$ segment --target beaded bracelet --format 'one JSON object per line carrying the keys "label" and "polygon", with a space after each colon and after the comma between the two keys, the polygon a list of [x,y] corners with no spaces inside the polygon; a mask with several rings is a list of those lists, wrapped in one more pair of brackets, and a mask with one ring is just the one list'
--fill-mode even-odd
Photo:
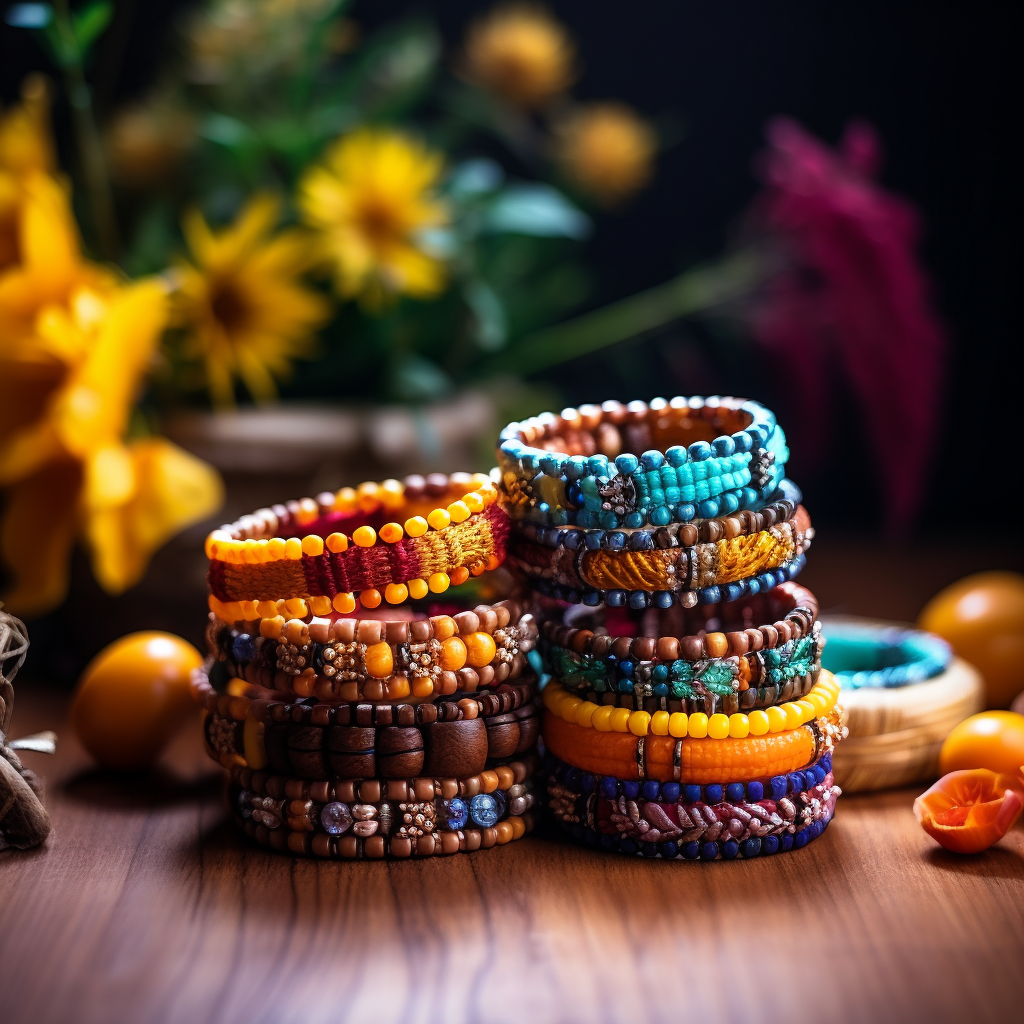
{"label": "beaded bracelet", "polygon": [[582,801],[556,786],[549,786],[549,805],[558,823],[575,838],[602,848],[640,856],[693,860],[744,859],[799,849],[822,833],[834,815],[836,802],[841,792],[829,773],[819,785],[779,801],[765,800],[745,803],[689,804],[664,805],[653,801],[636,802],[620,796],[616,802],[591,796]]}
{"label": "beaded bracelet", "polygon": [[[212,532],[206,540],[211,611],[227,621],[271,618],[279,614],[279,601],[298,602],[317,615],[352,613],[358,600],[366,608],[427,597],[502,563],[510,523],[496,500],[497,490],[486,475],[455,474],[363,485],[259,511]],[[404,519],[404,524],[389,520],[393,515]],[[306,611],[292,613],[303,618]]]}
{"label": "beaded bracelet", "polygon": [[603,600],[612,607],[668,607],[677,602],[685,606],[736,600],[748,593],[766,591],[795,575],[814,534],[807,512],[800,506],[791,518],[762,531],[741,533],[715,541],[686,546],[679,545],[679,529],[664,527],[652,533],[642,530],[633,532],[568,529],[544,532],[546,541],[555,532],[563,543],[554,546],[521,538],[512,540],[508,562],[522,572],[538,590],[576,603],[597,604]]}
{"label": "beaded bracelet", "polygon": [[687,713],[659,710],[651,714],[646,711],[598,704],[588,700],[582,700],[554,681],[549,682],[543,691],[542,698],[545,708],[553,715],[567,722],[606,733],[630,733],[637,737],[651,736],[723,740],[779,734],[799,727],[829,714],[835,707],[840,687],[828,671],[821,671],[818,680],[804,698],[745,713],[740,712],[730,715],[718,713],[709,716],[702,712]]}
{"label": "beaded bracelet", "polygon": [[537,633],[536,621],[523,602],[510,599],[449,615],[443,614],[415,620],[387,621],[349,618],[273,619],[230,626],[211,615],[207,636],[209,652],[227,665],[230,673],[267,689],[330,701],[425,699],[494,685],[520,676],[529,669],[526,655],[535,645]]}
{"label": "beaded bracelet", "polygon": [[784,435],[771,412],[757,403],[730,398],[681,398],[584,406],[556,415],[549,413],[507,426],[500,436],[498,457],[503,499],[514,517],[545,525],[611,529],[659,526],[753,508],[769,500],[780,483],[789,454]]}
{"label": "beaded bracelet", "polygon": [[[322,805],[318,824],[323,831],[317,831],[312,815],[297,815],[302,828],[270,827],[264,821],[244,816],[242,807],[232,800],[232,811],[249,836],[264,845],[301,854],[345,859],[419,856],[473,850],[506,843],[532,828],[532,817],[527,810],[517,816],[511,807],[525,806],[532,793],[527,783],[540,764],[534,756],[463,779],[346,779],[312,782],[281,777],[247,768],[232,769],[231,787],[285,802],[283,809],[296,800],[298,811],[308,800]],[[435,814],[430,829],[424,828],[432,804]],[[465,828],[469,822],[490,822],[478,828]],[[414,820],[417,814],[423,815],[423,825]],[[404,822],[406,812],[410,813],[414,821]],[[420,805],[415,811],[401,805]],[[499,820],[502,814],[512,814],[504,821]]]}
{"label": "beaded bracelet", "polygon": [[207,714],[204,729],[209,755],[224,767],[246,766],[255,770],[265,769],[310,780],[346,777],[470,776],[482,772],[487,765],[532,751],[539,733],[539,704],[536,699],[509,713],[415,726],[308,725],[274,719],[271,703],[253,700],[244,722],[214,713]]}
{"label": "beaded bracelet", "polygon": [[891,626],[875,626],[842,622],[827,624],[827,654],[823,657],[843,689],[878,688],[893,688],[923,682],[946,671],[952,660],[952,651],[948,644],[937,636],[920,631]]}
{"label": "beaded bracelet", "polygon": [[626,780],[587,772],[566,763],[547,752],[543,762],[546,776],[569,792],[582,796],[594,793],[610,801],[623,796],[630,800],[642,799],[646,801],[717,804],[724,800],[732,803],[757,802],[765,799],[780,800],[788,794],[797,793],[820,784],[832,771],[832,754],[824,753],[817,761],[798,770],[776,776],[739,782],[715,783],[705,785],[670,782]]}
{"label": "beaded bracelet", "polygon": [[836,741],[846,736],[839,709],[835,708],[825,716],[793,729],[763,736],[721,739],[649,735],[637,737],[631,733],[603,732],[566,721],[548,711],[544,714],[542,732],[544,747],[561,760],[588,772],[626,779],[646,779],[701,784],[721,782],[723,776],[739,780],[758,779],[797,771],[833,750]]}

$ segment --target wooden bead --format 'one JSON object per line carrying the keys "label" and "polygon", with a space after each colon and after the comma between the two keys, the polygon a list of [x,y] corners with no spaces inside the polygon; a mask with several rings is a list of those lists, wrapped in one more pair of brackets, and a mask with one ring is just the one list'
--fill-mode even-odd
{"label": "wooden bead", "polygon": [[377,774],[385,778],[406,778],[418,775],[423,771],[425,755],[423,737],[421,729],[390,726],[380,730],[377,740],[376,758]]}
{"label": "wooden bead", "polygon": [[476,775],[484,769],[488,756],[488,732],[484,719],[477,719],[438,723],[422,727],[422,732],[426,749],[425,772],[435,777],[463,778]]}
{"label": "wooden bead", "polygon": [[513,756],[519,747],[521,730],[519,723],[514,714],[510,713],[495,716],[485,719],[488,751],[489,758],[505,758]]}

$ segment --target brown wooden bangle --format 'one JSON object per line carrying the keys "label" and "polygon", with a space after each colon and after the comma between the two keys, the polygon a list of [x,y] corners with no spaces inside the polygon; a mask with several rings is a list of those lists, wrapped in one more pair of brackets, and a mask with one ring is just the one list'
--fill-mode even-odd
{"label": "brown wooden bangle", "polygon": [[772,649],[785,642],[810,634],[818,615],[818,601],[810,590],[791,581],[779,585],[766,593],[723,604],[683,609],[678,606],[661,611],[650,610],[642,613],[641,629],[651,623],[661,629],[664,635],[610,635],[596,616],[606,615],[610,621],[614,611],[628,625],[627,611],[575,606],[567,613],[578,619],[593,619],[595,629],[574,627],[563,622],[564,605],[542,601],[539,606],[546,612],[541,627],[542,635],[551,643],[583,655],[599,658],[613,656],[618,659],[673,661],[677,659],[692,661],[743,655],[765,649]]}

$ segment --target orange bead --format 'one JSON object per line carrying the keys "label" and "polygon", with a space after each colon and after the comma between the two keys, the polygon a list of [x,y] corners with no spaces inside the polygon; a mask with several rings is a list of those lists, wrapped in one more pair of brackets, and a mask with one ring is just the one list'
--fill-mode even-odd
{"label": "orange bead", "polygon": [[391,701],[403,699],[410,695],[410,685],[406,676],[402,675],[394,675],[385,681],[384,688],[385,698]]}
{"label": "orange bead", "polygon": [[348,538],[342,533],[335,532],[329,535],[326,539],[326,545],[329,551],[336,553],[340,553],[346,551],[348,546]]}
{"label": "orange bead", "polygon": [[373,546],[376,542],[376,532],[372,527],[364,525],[357,528],[352,535],[352,539],[355,544],[361,547],[368,547]]}
{"label": "orange bead", "polygon": [[483,632],[476,632],[463,637],[467,653],[466,660],[471,667],[478,668],[489,665],[496,655],[496,643],[490,634]]}
{"label": "orange bead", "polygon": [[720,632],[711,632],[706,635],[705,640],[705,646],[709,657],[716,658],[721,658],[727,656],[729,647],[728,641],[724,633]]}
{"label": "orange bead", "polygon": [[301,546],[303,554],[309,556],[318,556],[322,554],[324,550],[324,541],[320,536],[314,535],[308,535],[301,539]]}
{"label": "orange bead", "polygon": [[445,573],[440,572],[432,574],[429,578],[428,585],[432,593],[443,593],[449,588],[450,582],[449,576]]}
{"label": "orange bead", "polygon": [[411,687],[412,696],[420,698],[425,698],[431,696],[434,691],[434,685],[429,676],[420,676],[415,679]]}
{"label": "orange bead", "polygon": [[364,658],[367,673],[376,678],[385,678],[391,675],[393,668],[393,653],[390,645],[384,641],[367,647]]}
{"label": "orange bead", "polygon": [[402,539],[404,535],[403,527],[400,524],[392,522],[382,526],[378,534],[384,542],[391,544],[396,543]]}
{"label": "orange bead", "polygon": [[415,579],[409,581],[407,585],[410,597],[416,600],[420,600],[427,596],[429,589],[427,582],[422,579]]}
{"label": "orange bead", "polygon": [[359,600],[364,607],[370,609],[377,608],[381,603],[381,595],[379,591],[375,589],[369,589],[361,592]]}
{"label": "orange bead", "polygon": [[391,583],[386,587],[384,597],[388,604],[399,604],[407,600],[409,593],[409,589],[405,584],[399,583]]}
{"label": "orange bead", "polygon": [[468,653],[467,645],[461,637],[452,636],[442,642],[441,663],[442,669],[446,671],[456,671],[466,664]]}
{"label": "orange bead", "polygon": [[453,569],[449,575],[452,585],[458,586],[466,582],[470,575],[468,569],[460,566]]}
{"label": "orange bead", "polygon": [[332,605],[335,611],[343,615],[347,615],[354,611],[356,603],[354,596],[350,593],[339,593],[333,598]]}

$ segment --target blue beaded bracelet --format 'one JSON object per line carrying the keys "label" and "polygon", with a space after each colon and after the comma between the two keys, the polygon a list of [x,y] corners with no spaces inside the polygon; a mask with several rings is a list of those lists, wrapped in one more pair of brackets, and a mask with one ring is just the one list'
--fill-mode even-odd
{"label": "blue beaded bracelet", "polygon": [[[789,452],[784,434],[773,413],[756,402],[714,397],[661,399],[624,405],[616,402],[565,410],[560,416],[547,414],[507,426],[499,438],[498,460],[504,501],[514,517],[543,526],[574,526],[610,530],[681,523],[759,508],[769,501],[783,479]],[[655,448],[653,444],[702,434],[713,438]]]}
{"label": "blue beaded bracelet", "polygon": [[888,626],[835,622],[824,625],[825,646],[821,658],[822,666],[834,674],[843,689],[878,688],[894,688],[922,682],[946,672],[952,660],[952,651],[948,644],[937,636],[920,631]]}

